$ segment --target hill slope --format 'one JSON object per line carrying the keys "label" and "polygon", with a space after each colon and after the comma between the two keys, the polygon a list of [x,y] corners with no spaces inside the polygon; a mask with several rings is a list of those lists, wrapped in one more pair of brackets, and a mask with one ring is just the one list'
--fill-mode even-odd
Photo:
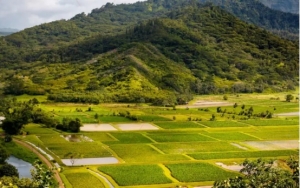
{"label": "hill slope", "polygon": [[[156,18],[127,29],[126,33],[115,36],[97,36],[84,41],[54,50],[39,51],[25,57],[37,63],[18,64],[14,69],[3,69],[1,77],[12,87],[6,87],[6,93],[12,93],[10,89],[15,89],[17,85],[23,85],[23,93],[36,94],[50,93],[50,99],[60,101],[82,102],[87,101],[112,101],[131,102],[144,101],[162,104],[169,104],[190,99],[192,93],[202,94],[238,92],[261,92],[267,89],[277,91],[292,89],[297,82],[298,76],[298,43],[282,39],[255,26],[247,24],[236,18],[218,7],[198,5],[184,8],[169,13],[166,18]],[[67,62],[62,64],[57,62]]]}

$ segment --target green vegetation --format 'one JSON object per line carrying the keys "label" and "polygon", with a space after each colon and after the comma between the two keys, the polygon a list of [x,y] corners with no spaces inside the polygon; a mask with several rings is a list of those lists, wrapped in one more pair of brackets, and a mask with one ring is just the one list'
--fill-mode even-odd
{"label": "green vegetation", "polygon": [[242,163],[243,167],[241,170],[242,173],[244,173],[244,176],[237,176],[234,178],[229,178],[225,180],[220,180],[215,182],[213,188],[221,188],[234,186],[235,187],[266,187],[266,186],[282,188],[289,187],[299,187],[299,159],[297,158],[291,157],[289,160],[282,162],[275,160],[270,160],[268,161],[260,159],[253,161],[246,160]]}
{"label": "green vegetation", "polygon": [[295,140],[299,139],[299,128],[298,126],[293,129],[288,129],[290,130],[285,129],[285,127],[278,127],[278,129],[276,130],[262,130],[254,132],[250,132],[247,134],[266,140]]}
{"label": "green vegetation", "polygon": [[239,141],[254,140],[258,140],[258,138],[254,137],[253,136],[238,132],[222,133],[224,132],[220,133],[222,132],[206,133],[205,132],[201,134],[206,135],[207,135],[207,136],[221,140],[234,141]]}
{"label": "green vegetation", "polygon": [[94,141],[104,142],[107,141],[117,141],[114,138],[107,133],[84,133],[84,135],[90,138]]}
{"label": "green vegetation", "polygon": [[204,128],[204,127],[196,123],[192,122],[153,122],[157,125],[162,128],[167,129],[182,129],[199,128]]}
{"label": "green vegetation", "polygon": [[282,120],[280,120],[276,119],[278,120],[254,120],[240,121],[240,122],[256,126],[281,126],[288,125],[286,126],[293,125],[298,125],[299,123],[299,121]]}
{"label": "green vegetation", "polygon": [[[1,89],[5,94],[19,95],[23,94],[38,95],[47,95],[47,99],[56,102],[67,102],[93,104],[97,104],[105,102],[126,102],[139,104],[144,102],[162,106],[173,106],[177,104],[184,104],[192,99],[193,94],[210,94],[268,92],[289,91],[294,90],[298,82],[298,43],[282,39],[256,26],[241,21],[224,10],[231,12],[251,22],[278,31],[282,31],[281,24],[291,32],[298,31],[298,19],[296,15],[281,13],[268,9],[257,1],[249,0],[241,2],[225,0],[224,1],[214,0],[217,5],[221,4],[225,10],[210,4],[198,4],[194,2],[161,0],[163,1],[147,1],[129,5],[121,5],[115,6],[109,3],[102,8],[93,10],[89,15],[79,14],[69,21],[59,21],[39,26],[11,35],[0,41],[1,55],[0,81],[4,83]],[[140,114],[141,120],[165,121],[173,118]],[[98,122],[94,115],[89,114],[81,122]],[[136,120],[136,116],[131,116],[130,120]],[[98,30],[103,32],[95,35]],[[263,13],[257,15],[252,12]],[[32,33],[40,33],[38,36]]]}
{"label": "green vegetation", "polygon": [[[258,158],[277,158],[283,161],[289,156],[298,154],[298,148],[287,149],[282,142],[287,141],[293,145],[299,140],[299,134],[298,119],[294,117],[282,117],[275,115],[270,119],[262,118],[243,120],[244,116],[236,114],[236,119],[228,118],[229,114],[222,117],[220,113],[216,113],[218,106],[206,107],[194,105],[202,101],[223,101],[224,94],[219,95],[213,95],[195,96],[193,101],[189,105],[159,107],[146,104],[125,104],[121,103],[92,105],[88,104],[57,103],[45,102],[41,103],[36,106],[55,121],[59,122],[63,119],[83,118],[99,120],[102,116],[108,118],[106,123],[115,127],[119,124],[130,124],[134,126],[139,123],[153,123],[165,129],[124,131],[118,130],[113,131],[72,133],[61,131],[35,123],[23,124],[22,134],[15,137],[34,144],[41,148],[54,157],[59,164],[63,165],[60,159],[106,157],[115,157],[119,162],[118,164],[100,165],[91,165],[75,167],[62,166],[62,173],[67,186],[91,187],[90,183],[83,184],[80,177],[89,182],[102,186],[107,184],[102,179],[88,169],[94,171],[99,170],[115,186],[156,187],[160,188],[182,186],[192,186],[213,185],[214,181],[242,175],[237,172],[222,169],[216,163],[232,164],[241,162],[245,158],[253,159]],[[228,106],[221,106],[221,111],[238,112],[253,107],[254,113],[264,112],[268,110],[275,110],[274,114],[284,112],[293,112],[298,111],[299,107],[295,101],[285,102],[286,93],[256,94],[228,94]],[[23,150],[13,143],[2,143],[10,153],[17,153],[19,158],[32,162],[34,156],[28,151]],[[121,116],[119,112],[127,116],[164,117],[171,119],[176,115],[176,120],[166,121],[162,120],[153,122],[149,119],[133,121]],[[277,150],[264,150],[248,144],[244,141],[257,141],[265,143],[264,147],[270,147]],[[26,104],[26,100],[30,100],[30,96],[20,96],[22,103]],[[217,121],[207,121],[214,113]],[[273,141],[274,147],[264,141]],[[288,92],[295,96],[297,92]],[[204,120],[196,121],[196,117]],[[120,118],[118,122],[113,117]],[[96,119],[95,114],[100,115]]]}
{"label": "green vegetation", "polygon": [[105,142],[107,144],[122,144],[139,143],[151,143],[153,142],[139,133],[112,133],[110,134],[118,140],[119,141]]}
{"label": "green vegetation", "polygon": [[83,142],[85,143],[82,142],[78,143],[67,143],[61,144],[63,143],[53,144],[46,145],[48,144],[45,145],[58,156],[61,158],[68,158],[71,156],[73,156],[77,158],[87,158],[104,157],[108,157],[112,155],[109,151],[99,144],[95,143]]}
{"label": "green vegetation", "polygon": [[138,118],[138,120],[151,122],[152,121],[172,121],[169,119],[164,117],[153,115],[140,115],[136,117]]}
{"label": "green vegetation", "polygon": [[175,164],[166,164],[166,167],[170,169],[172,176],[182,182],[197,182],[204,181],[221,180],[227,177],[233,177],[237,175],[237,173],[231,172],[226,171],[220,168],[210,164],[206,163],[179,163]]}
{"label": "green vegetation", "polygon": [[168,155],[160,153],[155,149],[152,147],[148,145],[134,144],[127,145],[121,144],[123,145],[111,145],[110,148],[121,158],[126,162],[128,163],[141,162],[150,162],[171,161],[176,161],[187,160],[188,158],[182,155],[176,154],[172,154]]}
{"label": "green vegetation", "polygon": [[5,142],[1,144],[7,149],[7,150],[9,154],[15,156],[17,158],[21,159],[30,163],[34,163],[34,161],[38,160],[38,157],[33,153],[27,149],[19,145],[14,142]]}
{"label": "green vegetation", "polygon": [[162,169],[159,166],[155,165],[120,165],[118,166],[103,166],[98,168],[98,170],[103,172],[111,176],[120,186],[137,185],[145,185],[158,184],[162,184],[171,183],[172,181],[165,176]]}
{"label": "green vegetation", "polygon": [[297,151],[287,150],[276,150],[272,151],[254,151],[234,152],[204,152],[200,153],[190,154],[188,155],[198,160],[202,160],[221,159],[226,159],[239,158],[243,159],[248,158],[252,158],[273,157],[288,156],[297,155],[298,152]]}
{"label": "green vegetation", "polygon": [[206,121],[204,123],[204,121],[200,123],[209,127],[244,127],[249,125],[241,123],[234,121]]}
{"label": "green vegetation", "polygon": [[152,133],[146,135],[150,137],[154,140],[158,142],[189,142],[206,141],[215,141],[214,139],[195,133],[187,133],[189,134],[183,133]]}
{"label": "green vegetation", "polygon": [[96,188],[105,188],[104,184],[97,178],[91,174],[87,172],[77,172],[75,173],[64,173],[64,174],[70,183],[71,182],[73,188],[88,188],[92,185]]}
{"label": "green vegetation", "polygon": [[32,177],[31,179],[27,178],[22,178],[20,179],[16,176],[12,175],[16,175],[17,171],[16,170],[12,165],[6,164],[3,165],[4,169],[0,169],[1,173],[6,173],[3,175],[7,174],[7,176],[0,177],[1,187],[5,188],[6,187],[13,187],[26,188],[30,187],[31,188],[52,187],[56,187],[58,185],[54,182],[53,177],[53,172],[51,169],[47,169],[42,165],[40,161],[35,161],[33,165],[35,167],[34,168],[31,173]]}
{"label": "green vegetation", "polygon": [[154,146],[166,153],[171,154],[190,153],[206,152],[223,151],[238,151],[242,150],[226,142],[191,142],[189,143],[170,143],[154,144]]}

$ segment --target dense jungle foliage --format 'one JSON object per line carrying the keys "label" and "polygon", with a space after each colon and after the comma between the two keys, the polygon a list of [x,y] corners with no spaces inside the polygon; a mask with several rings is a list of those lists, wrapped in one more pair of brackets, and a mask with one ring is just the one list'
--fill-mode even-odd
{"label": "dense jungle foliage", "polygon": [[[199,4],[194,1],[189,2],[189,5],[175,9],[170,12],[165,11],[164,16],[146,20],[151,14],[141,14],[140,10],[128,17],[121,14],[110,13],[112,17],[119,16],[118,25],[111,24],[101,12],[114,11],[118,8],[123,9],[148,4],[158,17],[162,10],[171,9],[172,3],[181,1],[154,1],[140,2],[130,5],[123,5],[115,6],[110,3],[99,9],[94,9],[88,17],[83,14],[75,16],[71,21],[59,21],[35,27],[4,38],[0,43],[1,72],[0,77],[4,94],[21,95],[19,94],[42,95],[47,94],[49,100],[64,102],[82,102],[86,103],[115,102],[149,102],[159,105],[166,105],[183,104],[191,99],[194,94],[239,93],[292,90],[298,81],[298,43],[280,38],[261,28],[244,22],[222,9],[211,4]],[[92,16],[102,15],[97,19],[103,21],[95,31],[104,31],[99,34],[91,36],[91,29],[86,24],[79,28],[75,23],[79,18],[91,20],[79,23],[92,23]],[[144,19],[140,24],[130,25]],[[56,23],[58,27],[51,27]],[[70,33],[69,27],[73,28]]]}
{"label": "dense jungle foliage", "polygon": [[299,29],[299,18],[297,14],[285,13],[271,9],[265,6],[257,0],[245,0],[241,1],[237,0],[192,0],[188,1],[182,0],[147,0],[149,1],[139,2],[132,4],[128,4],[114,5],[108,2],[105,6],[93,10],[87,16],[83,13],[76,15],[72,19],[55,21],[47,24],[42,24],[8,36],[0,40],[0,60],[6,62],[12,62],[29,61],[32,59],[24,59],[23,54],[32,53],[41,49],[53,49],[65,45],[77,43],[87,37],[91,37],[97,35],[113,35],[125,32],[127,27],[152,18],[159,17],[163,17],[171,11],[177,8],[181,8],[199,2],[204,3],[209,1],[221,7],[225,10],[245,21],[266,29],[282,37],[297,40]]}

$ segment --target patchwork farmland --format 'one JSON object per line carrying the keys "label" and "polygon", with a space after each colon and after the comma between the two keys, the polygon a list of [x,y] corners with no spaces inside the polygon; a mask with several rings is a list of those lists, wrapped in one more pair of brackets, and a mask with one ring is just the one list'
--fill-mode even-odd
{"label": "patchwork farmland", "polygon": [[[223,105],[201,106],[200,102],[193,105],[181,107],[159,107],[137,104],[115,104],[85,105],[57,103],[48,103],[42,99],[40,107],[59,120],[67,117],[80,119],[84,124],[79,134],[73,134],[57,130],[53,128],[45,128],[37,124],[28,124],[24,130],[30,134],[17,137],[17,138],[31,143],[42,149],[54,158],[57,163],[63,169],[60,174],[66,187],[138,187],[150,188],[152,187],[163,188],[180,186],[195,187],[212,185],[214,181],[236,176],[240,173],[223,167],[240,164],[244,159],[269,158],[278,158],[285,159],[293,155],[298,155],[299,125],[298,116],[277,116],[277,110],[279,114],[299,111],[298,102],[273,101],[266,95],[245,95],[230,95],[227,102],[222,103],[222,96],[200,96],[190,103],[194,104],[197,101],[215,101]],[[268,111],[272,113],[272,118],[258,117],[247,117],[241,112],[251,108],[257,114]],[[125,113],[138,117],[134,120],[119,115]],[[279,94],[275,97],[284,98],[284,94]],[[22,100],[29,99],[25,96],[21,96]],[[83,159],[88,161],[81,165]],[[89,165],[89,158],[92,162]]]}

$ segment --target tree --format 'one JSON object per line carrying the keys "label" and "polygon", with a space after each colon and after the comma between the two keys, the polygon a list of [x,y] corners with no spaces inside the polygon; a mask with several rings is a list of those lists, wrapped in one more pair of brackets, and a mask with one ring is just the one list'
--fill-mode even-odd
{"label": "tree", "polygon": [[97,80],[91,80],[87,85],[87,86],[86,90],[93,91],[94,90],[98,90],[100,88],[99,83]]}
{"label": "tree", "polygon": [[4,146],[0,145],[0,164],[1,164],[5,163],[6,159],[10,156],[8,152]]}
{"label": "tree", "polygon": [[287,102],[289,102],[294,99],[294,96],[290,94],[288,94],[288,96],[287,94],[285,98]]}
{"label": "tree", "polygon": [[25,83],[23,79],[19,78],[14,78],[12,79],[6,84],[4,88],[4,92],[7,94],[17,95],[21,95],[24,94],[25,90]]}
{"label": "tree", "polygon": [[281,188],[294,188],[299,187],[299,161],[294,158],[292,158],[285,163],[290,167],[286,168],[281,167],[277,164],[281,161],[277,160],[271,160],[267,161],[260,159],[254,161],[250,161],[246,159],[243,163],[243,167],[240,172],[242,172],[245,176],[230,178],[226,180],[220,181],[216,181],[213,187],[216,188],[263,188],[267,187],[272,188],[272,187]]}
{"label": "tree", "polygon": [[10,177],[14,176],[19,177],[19,174],[17,169],[13,165],[6,163],[0,167],[0,177],[5,176],[12,176]]}
{"label": "tree", "polygon": [[6,134],[4,140],[6,142],[11,142],[12,140],[12,136],[8,134]]}
{"label": "tree", "polygon": [[70,131],[76,133],[80,132],[80,128],[82,125],[81,121],[77,118],[76,119],[69,122],[69,126],[68,126]]}
{"label": "tree", "polygon": [[228,96],[226,95],[224,95],[223,98],[223,100],[228,100]]}
{"label": "tree", "polygon": [[47,188],[51,187],[55,184],[53,180],[53,169],[48,169],[43,166],[41,161],[35,161],[33,167],[34,165],[34,170],[31,171],[33,186],[33,187],[42,188]]}

